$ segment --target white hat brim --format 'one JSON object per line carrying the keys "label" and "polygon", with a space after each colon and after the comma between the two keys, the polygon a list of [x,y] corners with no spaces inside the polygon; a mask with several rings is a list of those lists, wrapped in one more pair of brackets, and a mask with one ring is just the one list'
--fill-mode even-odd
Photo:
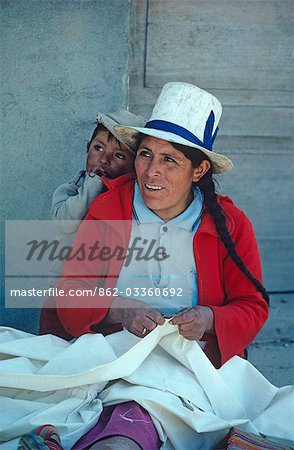
{"label": "white hat brim", "polygon": [[229,171],[233,168],[233,164],[231,160],[226,156],[204,148],[189,141],[181,137],[170,132],[163,131],[150,128],[128,127],[118,125],[114,128],[118,131],[116,132],[121,135],[121,139],[126,139],[128,136],[133,138],[134,140],[139,133],[168,141],[169,142],[181,144],[186,146],[200,150],[207,155],[212,163],[212,171],[215,173],[223,173]]}

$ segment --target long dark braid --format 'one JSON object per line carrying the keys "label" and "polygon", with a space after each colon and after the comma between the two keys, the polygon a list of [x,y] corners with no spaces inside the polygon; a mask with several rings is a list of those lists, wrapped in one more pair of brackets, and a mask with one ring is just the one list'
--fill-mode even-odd
{"label": "long dark braid", "polygon": [[238,267],[255,286],[261,293],[264,299],[269,303],[269,297],[263,285],[252,274],[248,269],[241,258],[236,251],[234,243],[226,225],[226,219],[221,206],[217,199],[214,182],[211,176],[207,173],[197,184],[203,194],[205,203],[212,217],[217,231],[230,257]]}
{"label": "long dark braid", "polygon": [[[225,215],[216,195],[214,182],[212,176],[212,170],[210,169],[196,184],[202,192],[206,206],[213,219],[217,231],[223,244],[228,252],[229,255],[232,260],[245,275],[256,287],[261,293],[266,302],[269,303],[269,297],[266,290],[259,280],[254,277],[236,251],[235,244],[227,228]],[[190,148],[177,144],[171,144],[177,149],[183,152],[187,158],[191,160],[193,167],[197,167],[203,160],[210,160],[202,151],[196,152]]]}

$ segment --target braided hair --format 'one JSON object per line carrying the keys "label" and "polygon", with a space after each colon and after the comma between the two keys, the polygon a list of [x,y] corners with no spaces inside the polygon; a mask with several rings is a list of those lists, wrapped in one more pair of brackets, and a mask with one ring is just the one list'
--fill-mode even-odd
{"label": "braided hair", "polygon": [[[235,246],[235,244],[227,228],[225,214],[218,200],[215,190],[215,185],[212,176],[212,169],[210,168],[200,180],[195,184],[201,191],[203,195],[205,204],[213,219],[217,232],[229,255],[232,260],[246,277],[251,281],[262,295],[268,304],[269,302],[269,297],[266,290],[259,280],[254,277],[245,264],[237,252]],[[183,153],[191,161],[194,168],[198,167],[201,162],[209,159],[204,153],[199,150],[196,153],[194,149],[180,144],[171,143],[172,146]]]}

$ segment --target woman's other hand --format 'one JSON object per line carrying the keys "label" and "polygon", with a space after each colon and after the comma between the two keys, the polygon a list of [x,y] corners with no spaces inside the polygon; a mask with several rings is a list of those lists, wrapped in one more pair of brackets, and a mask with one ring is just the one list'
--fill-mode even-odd
{"label": "woman's other hand", "polygon": [[157,325],[164,325],[165,320],[159,312],[151,307],[143,301],[128,299],[120,297],[116,297],[112,302],[108,314],[108,318],[116,323],[120,323],[129,331],[139,337],[143,337],[156,328]]}
{"label": "woman's other hand", "polygon": [[210,307],[202,306],[197,306],[192,308],[186,309],[179,313],[171,319],[170,323],[174,325],[178,325],[179,333],[181,335],[188,340],[199,340],[203,337],[204,333],[214,334],[214,317],[213,312]]}

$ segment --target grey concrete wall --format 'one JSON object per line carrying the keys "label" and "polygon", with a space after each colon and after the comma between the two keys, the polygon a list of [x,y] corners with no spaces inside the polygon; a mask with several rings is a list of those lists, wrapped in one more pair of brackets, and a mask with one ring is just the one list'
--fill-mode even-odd
{"label": "grey concrete wall", "polygon": [[85,144],[93,128],[97,111],[108,112],[126,106],[127,94],[129,7],[129,0],[1,0],[1,67],[2,71],[1,90],[1,181],[2,253],[1,324],[32,331],[37,331],[38,311],[32,310],[4,308],[4,280],[3,221],[9,219],[48,219],[52,193],[57,185],[71,178],[76,171],[84,167],[85,157]]}

